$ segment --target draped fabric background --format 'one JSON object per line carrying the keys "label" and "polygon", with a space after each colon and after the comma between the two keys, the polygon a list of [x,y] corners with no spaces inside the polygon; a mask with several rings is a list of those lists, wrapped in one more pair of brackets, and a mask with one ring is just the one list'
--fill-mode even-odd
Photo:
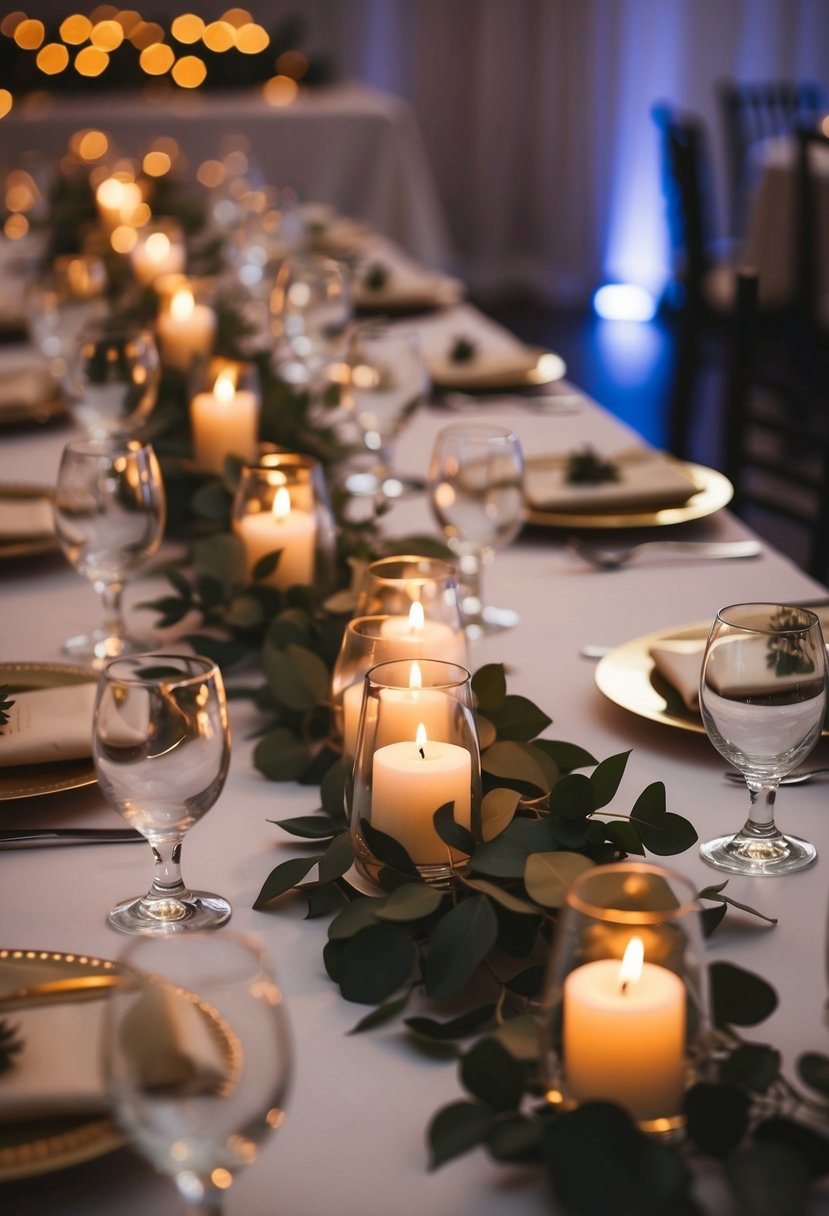
{"label": "draped fabric background", "polygon": [[[352,76],[408,99],[415,109],[444,206],[460,272],[479,292],[512,287],[534,290],[552,301],[583,301],[601,281],[621,279],[659,290],[668,275],[668,247],[659,177],[657,134],[648,110],[662,97],[706,119],[717,159],[718,210],[723,213],[722,155],[714,92],[715,80],[728,75],[743,79],[812,78],[829,87],[829,0],[271,0],[251,3],[254,16],[270,27],[283,16],[301,13],[308,27],[307,48],[330,54],[340,75]],[[199,4],[203,17],[217,17],[227,4]],[[67,6],[45,3],[31,16],[67,12]],[[171,13],[187,7],[167,1],[152,7]]]}

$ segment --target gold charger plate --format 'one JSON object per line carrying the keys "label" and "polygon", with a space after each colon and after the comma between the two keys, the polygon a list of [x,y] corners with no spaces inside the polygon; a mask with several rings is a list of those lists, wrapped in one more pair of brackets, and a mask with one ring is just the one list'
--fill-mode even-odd
{"label": "gold charger plate", "polygon": [[[93,784],[96,779],[92,757],[74,760],[58,761],[37,765],[23,765],[0,768],[0,801],[26,798],[74,789]],[[59,664],[37,663],[0,663],[0,685],[7,685],[10,693],[97,681],[98,673],[89,668]]]}
{"label": "gold charger plate", "polygon": [[725,507],[733,497],[733,485],[724,475],[708,467],[687,462],[675,461],[697,488],[685,504],[658,510],[604,513],[558,512],[545,510],[528,506],[525,512],[525,522],[538,525],[571,529],[602,529],[643,528],[674,525],[705,517]]}
{"label": "gold charger plate", "polygon": [[[0,560],[53,552],[59,550],[59,543],[54,533],[20,538],[4,537],[0,530]],[[0,500],[45,499],[53,499],[53,492],[50,487],[31,483],[1,483],[0,488]]]}
{"label": "gold charger plate", "polygon": [[515,365],[499,371],[498,366],[487,368],[485,359],[477,369],[473,358],[467,362],[454,364],[447,360],[427,360],[430,376],[435,387],[455,391],[488,392],[547,385],[564,378],[566,371],[566,365],[560,356],[544,348],[527,347],[525,360],[516,358]]}
{"label": "gold charger plate", "polygon": [[[123,1146],[124,1137],[107,1115],[78,1115],[0,1124],[0,1183],[29,1177],[69,1167],[100,1156]],[[0,1017],[3,1016],[2,995],[35,983],[91,976],[96,977],[118,972],[117,964],[86,955],[49,951],[0,949]],[[10,1009],[8,1017],[13,1021],[15,1016]]]}

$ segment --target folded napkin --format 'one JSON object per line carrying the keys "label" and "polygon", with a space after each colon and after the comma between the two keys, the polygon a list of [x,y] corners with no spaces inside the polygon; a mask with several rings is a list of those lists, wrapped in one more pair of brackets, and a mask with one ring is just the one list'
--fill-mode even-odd
{"label": "folded napkin", "polygon": [[22,408],[35,408],[55,396],[55,382],[46,367],[41,364],[33,364],[0,372],[0,420],[4,409],[15,410]]}
{"label": "folded napkin", "polygon": [[[101,1039],[105,1006],[104,999],[72,1001],[71,996],[62,1002],[50,1000],[41,1006],[10,1010],[6,1019],[15,1026],[22,1047],[10,1069],[0,1074],[0,1123],[64,1114],[103,1113],[108,1107],[101,1058]],[[142,1084],[149,1091],[193,1094],[214,1091],[227,1079],[227,1061],[222,1050],[219,1028],[194,1001],[178,994],[173,988],[159,985],[143,990],[121,1025],[121,1046],[130,1054]]]}
{"label": "folded napkin", "polygon": [[9,721],[0,728],[0,767],[76,759],[90,756],[93,714],[97,684],[90,682],[10,694],[14,702],[9,713]]}
{"label": "folded napkin", "polygon": [[651,449],[637,447],[603,455],[603,459],[616,465],[620,474],[617,481],[594,483],[571,483],[566,480],[570,454],[553,455],[529,459],[526,469],[526,493],[530,505],[539,509],[568,513],[648,511],[683,505],[699,490],[682,467],[662,453]]}
{"label": "folded napkin", "polygon": [[53,507],[50,497],[29,495],[17,497],[0,497],[0,543],[4,542],[49,536],[54,535],[54,518]]}
{"label": "folded napkin", "polygon": [[440,357],[426,357],[433,383],[458,390],[496,388],[525,383],[548,383],[562,377],[567,369],[562,359],[550,352],[516,343],[499,349],[477,349],[469,360],[457,361],[451,359],[449,353]]}
{"label": "folded napkin", "polygon": [[366,273],[370,273],[370,268],[363,268],[354,279],[351,286],[352,299],[355,307],[363,309],[390,310],[410,309],[414,310],[447,307],[457,303],[463,296],[463,286],[460,280],[447,276],[426,272],[415,266],[401,263],[393,266],[382,263],[387,276],[381,286],[374,287],[368,286],[365,280]]}
{"label": "folded napkin", "polygon": [[705,639],[666,641],[650,648],[650,653],[655,669],[680,695],[687,708],[692,712],[699,713],[699,685],[702,659],[705,647]]}

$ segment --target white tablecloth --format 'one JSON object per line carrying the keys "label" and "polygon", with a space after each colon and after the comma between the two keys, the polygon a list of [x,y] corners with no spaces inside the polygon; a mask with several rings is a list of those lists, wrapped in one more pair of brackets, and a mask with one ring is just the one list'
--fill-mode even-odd
{"label": "white tablecloth", "polygon": [[114,135],[120,155],[139,156],[160,135],[173,136],[180,144],[193,168],[206,159],[217,157],[222,137],[240,135],[249,139],[252,170],[261,169],[267,185],[295,188],[301,198],[331,204],[344,213],[367,222],[428,265],[442,267],[447,261],[448,239],[435,185],[412,109],[404,100],[359,84],[346,83],[304,91],[293,105],[275,108],[267,104],[258,91],[185,92],[107,95],[90,98],[44,94],[21,100],[3,121],[0,168],[13,166],[25,154],[34,153],[51,161],[62,154],[73,131],[94,126]]}
{"label": "white tablecloth", "polygon": [[[296,1082],[285,1125],[226,1196],[228,1216],[318,1216],[333,1206],[341,1216],[422,1216],[425,1211],[447,1216],[540,1216],[552,1208],[535,1171],[497,1166],[478,1151],[429,1174],[423,1133],[437,1108],[464,1096],[451,1063],[424,1060],[409,1050],[398,1025],[348,1037],[366,1008],[346,1003],[322,970],[326,919],[306,921],[299,903],[271,915],[250,910],[263,880],[275,864],[299,850],[269,821],[316,809],[315,790],[266,782],[251,766],[253,712],[238,702],[232,704],[234,751],[228,784],[218,803],[188,836],[182,853],[187,881],[225,894],[234,904],[232,926],[257,933],[276,962],[292,1017],[296,1044]],[[628,804],[651,780],[665,781],[669,807],[692,820],[703,838],[741,825],[749,803],[744,789],[723,780],[724,762],[704,737],[644,721],[605,701],[593,685],[593,665],[578,653],[584,643],[615,644],[661,627],[709,618],[726,602],[774,597],[801,599],[821,590],[782,555],[766,547],[758,560],[633,566],[615,573],[596,573],[565,552],[558,533],[525,535],[497,557],[484,582],[488,598],[520,610],[521,625],[478,646],[472,662],[505,661],[511,689],[533,698],[555,718],[549,736],[579,742],[600,758],[633,747],[620,798]],[[826,1050],[825,924],[829,851],[826,787],[817,783],[783,791],[778,803],[779,823],[816,841],[822,853],[817,866],[800,875],[779,879],[730,879],[728,892],[780,919],[773,930],[732,916],[711,943],[711,952],[766,975],[780,991],[781,1008],[750,1037],[778,1044],[790,1068],[800,1050]],[[147,889],[151,867],[148,849],[133,847],[0,853],[0,946],[60,949],[114,957],[125,942],[104,924],[106,911],[116,899]],[[58,660],[63,639],[96,621],[98,605],[92,588],[57,558],[6,568],[0,586],[0,659]],[[8,1193],[16,1216],[59,1211],[62,1216],[177,1216],[181,1204],[173,1189],[124,1150],[64,1173],[17,1184]],[[588,402],[569,415],[547,412],[530,402],[518,400],[498,413],[518,429],[527,452],[568,451],[587,442],[618,447],[632,438],[623,426]],[[0,807],[0,825],[120,825],[96,788]],[[68,429],[4,436],[0,447],[0,479],[52,480]],[[426,410],[415,418],[400,447],[400,471],[423,474],[436,429],[461,415]],[[683,536],[726,539],[746,535],[746,529],[725,511],[679,530]],[[411,499],[394,506],[388,527],[398,533],[433,527],[425,502]],[[713,1213],[731,1213],[714,1169],[700,1173],[699,1192]],[[692,851],[669,862],[701,887],[719,879]],[[127,591],[128,607],[151,597],[156,588],[140,580]],[[820,1194],[814,1212],[829,1213],[829,1194]],[[814,758],[826,764],[829,754],[823,740]]]}

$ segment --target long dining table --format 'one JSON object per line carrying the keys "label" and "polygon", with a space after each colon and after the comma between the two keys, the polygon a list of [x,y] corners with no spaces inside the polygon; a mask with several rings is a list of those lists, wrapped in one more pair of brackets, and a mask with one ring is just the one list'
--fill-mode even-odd
{"label": "long dining table", "polygon": [[[479,1149],[430,1172],[425,1132],[436,1110],[463,1097],[456,1064],[413,1052],[400,1021],[357,1035],[349,1033],[367,1009],[343,1000],[321,962],[327,919],[305,919],[304,901],[285,899],[274,912],[251,909],[264,879],[277,863],[298,853],[297,843],[271,821],[313,811],[319,803],[315,788],[267,781],[251,762],[259,716],[247,701],[231,703],[233,747],[229,778],[219,801],[185,839],[182,868],[189,883],[224,894],[233,904],[232,928],[257,935],[273,961],[290,1011],[295,1051],[295,1079],[283,1128],[262,1145],[257,1161],[239,1176],[225,1196],[228,1216],[316,1216],[333,1208],[342,1216],[420,1216],[425,1210],[444,1216],[533,1216],[556,1209],[536,1169],[496,1164]],[[597,571],[569,551],[561,528],[531,527],[497,555],[483,577],[486,600],[518,610],[518,627],[486,637],[473,648],[471,667],[503,661],[511,690],[535,700],[554,720],[546,735],[579,743],[600,758],[633,749],[618,799],[628,808],[647,783],[664,781],[669,809],[692,820],[701,839],[742,825],[748,806],[747,791],[724,778],[725,763],[704,735],[647,719],[605,699],[594,683],[595,662],[580,653],[585,645],[610,647],[666,627],[708,620],[725,604],[751,600],[814,600],[827,592],[767,542],[755,559],[707,562],[685,556],[641,559],[615,571]],[[826,933],[829,845],[826,787],[817,781],[783,790],[778,801],[778,823],[816,842],[821,857],[813,868],[788,878],[729,878],[727,893],[778,920],[773,927],[732,910],[709,942],[710,957],[728,959],[769,979],[780,996],[779,1008],[748,1037],[777,1044],[790,1071],[801,1051],[826,1049]],[[147,889],[151,866],[149,848],[103,846],[12,851],[0,854],[0,948],[66,951],[116,959],[127,942],[106,924],[107,909],[119,898]],[[589,444],[607,452],[642,440],[577,388],[561,380],[540,395],[500,394],[496,401],[453,399],[421,409],[406,429],[397,454],[399,471],[423,477],[437,430],[451,422],[493,418],[517,430],[526,453],[569,452]],[[0,1210],[20,1216],[58,1211],[63,1216],[173,1216],[183,1208],[175,1188],[125,1146],[59,1172],[45,1171],[0,1186]],[[0,579],[0,661],[61,661],[63,640],[95,622],[99,608],[93,588],[57,554],[5,563]],[[95,785],[51,796],[0,803],[0,827],[121,825]],[[76,428],[66,420],[38,429],[8,430],[0,441],[0,481],[54,482],[61,450]],[[424,494],[399,498],[383,521],[390,534],[438,533]],[[667,530],[666,534],[694,539],[739,539],[751,533],[727,508]],[[696,1167],[697,1193],[706,1211],[726,1216],[733,1211],[718,1169],[705,1163]],[[155,619],[138,605],[160,593],[161,583],[151,573],[128,585],[125,600],[130,623],[151,630]],[[695,848],[665,861],[701,888],[726,877],[705,866]],[[475,311],[463,304],[427,321],[452,335]],[[816,1190],[813,1211],[829,1214],[829,1190]],[[829,763],[829,747],[823,738],[812,758]],[[601,535],[605,542],[630,540],[624,531]]]}

